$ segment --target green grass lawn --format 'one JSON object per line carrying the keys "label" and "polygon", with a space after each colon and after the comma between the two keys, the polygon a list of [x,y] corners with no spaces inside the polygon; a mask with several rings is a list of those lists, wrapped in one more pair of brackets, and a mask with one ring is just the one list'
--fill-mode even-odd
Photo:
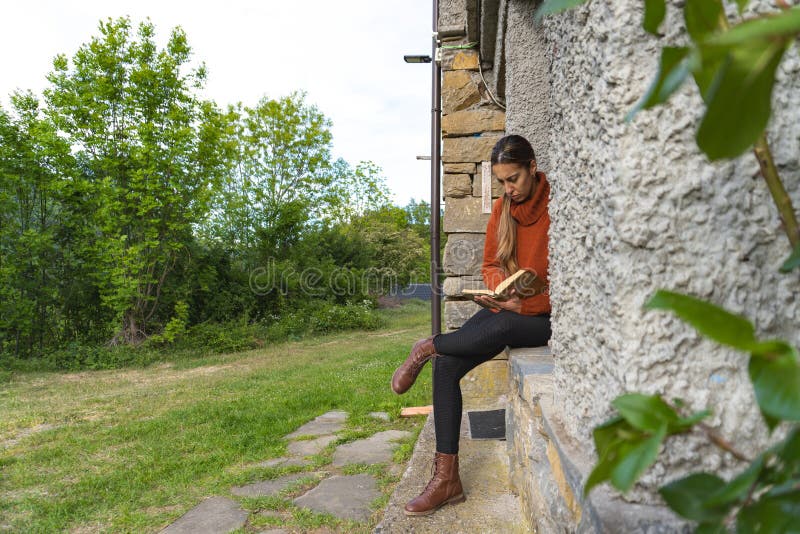
{"label": "green grass lawn", "polygon": [[[353,331],[279,344],[251,351],[157,364],[147,368],[71,373],[18,373],[0,387],[0,531],[29,532],[157,532],[209,495],[230,496],[230,487],[277,476],[293,469],[254,467],[257,462],[283,455],[287,444],[281,437],[317,416],[333,408],[351,413],[340,443],[388,428],[418,430],[423,420],[399,420],[400,407],[430,404],[430,365],[416,386],[404,396],[396,396],[388,387],[393,370],[407,355],[412,343],[429,332],[429,305],[418,302],[383,312],[387,325],[379,331]],[[290,515],[296,529],[327,523],[342,530],[345,524],[293,508],[288,498],[273,498],[268,502],[241,502],[248,510],[271,509]],[[318,469],[330,461],[333,444],[306,470]],[[371,411],[386,411],[393,417],[391,422],[376,421],[366,415]],[[387,494],[396,478],[381,474],[380,484]],[[402,446],[399,455],[409,455],[410,441]]]}

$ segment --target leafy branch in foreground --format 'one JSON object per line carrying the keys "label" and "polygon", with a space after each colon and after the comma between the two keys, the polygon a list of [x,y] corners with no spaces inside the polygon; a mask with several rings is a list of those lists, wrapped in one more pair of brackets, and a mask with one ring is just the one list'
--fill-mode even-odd
{"label": "leafy branch in foreground", "polygon": [[[786,527],[800,520],[800,387],[800,366],[796,349],[783,340],[775,339],[760,340],[756,338],[754,326],[745,318],[693,297],[659,290],[646,304],[647,308],[671,311],[705,336],[717,342],[750,354],[748,369],[757,402],[766,423],[772,430],[782,421],[792,422],[787,437],[752,459],[747,468],[728,482],[713,474],[695,473],[661,487],[659,491],[669,507],[682,516],[698,523],[698,532],[726,532],[725,528],[735,522],[738,532],[784,532]],[[616,398],[611,404],[619,414],[594,429],[594,441],[600,458],[585,483],[584,495],[599,483],[608,481],[620,491],[628,491],[639,477],[656,461],[660,447],[667,437],[699,428],[712,443],[743,461],[750,460],[701,422],[711,412],[703,411],[684,417],[660,397],[631,393]]]}

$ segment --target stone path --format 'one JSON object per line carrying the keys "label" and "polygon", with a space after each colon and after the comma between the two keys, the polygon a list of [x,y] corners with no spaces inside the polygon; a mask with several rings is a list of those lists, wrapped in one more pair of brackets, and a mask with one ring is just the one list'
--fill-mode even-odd
{"label": "stone path", "polygon": [[374,477],[367,474],[345,476],[334,476],[321,482],[318,486],[293,501],[296,505],[317,511],[331,514],[340,518],[361,521],[367,520],[371,513],[369,506],[371,502],[380,496]]}
{"label": "stone path", "polygon": [[249,514],[239,508],[239,503],[231,499],[223,497],[212,497],[205,500],[161,532],[165,534],[193,534],[219,532],[228,532],[244,525]]}
{"label": "stone path", "polygon": [[[279,496],[286,490],[296,486],[300,479],[317,476],[321,482],[292,501],[296,506],[347,520],[368,521],[373,512],[371,504],[382,495],[375,477],[370,474],[344,474],[338,470],[349,465],[365,465],[386,464],[388,474],[395,475],[402,472],[402,467],[391,463],[398,441],[410,437],[410,431],[386,430],[363,439],[339,445],[334,452],[330,472],[301,472],[231,488],[231,494],[237,497],[256,498]],[[343,430],[349,413],[341,411],[330,411],[305,424],[285,437],[288,441],[287,456],[256,463],[255,467],[281,468],[291,466],[307,467],[311,463],[307,457],[317,455],[338,439],[337,433]],[[250,514],[241,508],[238,502],[229,498],[217,496],[206,499],[161,532],[168,534],[215,534],[243,528],[247,523]],[[280,520],[280,512],[258,511],[253,515]],[[381,421],[390,421],[390,416],[384,412],[371,412],[368,416]],[[269,527],[259,532],[278,534],[287,530]],[[247,532],[254,531],[251,524]]]}
{"label": "stone path", "polygon": [[277,494],[297,480],[298,480],[308,475],[305,473],[296,473],[281,477],[276,479],[259,482],[243,486],[235,487],[231,488],[231,493],[236,496],[256,498],[259,497],[272,496]]}
{"label": "stone path", "polygon": [[406,431],[392,430],[377,433],[370,437],[341,445],[337,448],[334,454],[333,465],[339,467],[349,464],[363,463],[368,464],[391,463],[393,452],[397,445],[396,441],[409,437],[411,433]]}

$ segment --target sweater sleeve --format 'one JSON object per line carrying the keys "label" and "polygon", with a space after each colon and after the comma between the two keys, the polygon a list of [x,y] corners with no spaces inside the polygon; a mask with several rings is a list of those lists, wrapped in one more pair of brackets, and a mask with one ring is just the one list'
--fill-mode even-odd
{"label": "sweater sleeve", "polygon": [[500,212],[502,208],[502,196],[495,203],[487,226],[484,249],[482,268],[481,272],[483,277],[484,283],[489,289],[494,290],[507,276],[503,268],[500,263],[496,258],[497,252],[497,231]]}

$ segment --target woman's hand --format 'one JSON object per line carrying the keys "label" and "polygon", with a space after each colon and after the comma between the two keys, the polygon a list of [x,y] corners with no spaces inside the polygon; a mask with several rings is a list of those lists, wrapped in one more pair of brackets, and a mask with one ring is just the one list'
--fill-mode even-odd
{"label": "woman's hand", "polygon": [[510,297],[508,299],[501,301],[488,296],[476,296],[475,301],[480,305],[487,308],[496,310],[503,309],[519,313],[521,312],[521,301],[515,290],[513,288],[510,293]]}

